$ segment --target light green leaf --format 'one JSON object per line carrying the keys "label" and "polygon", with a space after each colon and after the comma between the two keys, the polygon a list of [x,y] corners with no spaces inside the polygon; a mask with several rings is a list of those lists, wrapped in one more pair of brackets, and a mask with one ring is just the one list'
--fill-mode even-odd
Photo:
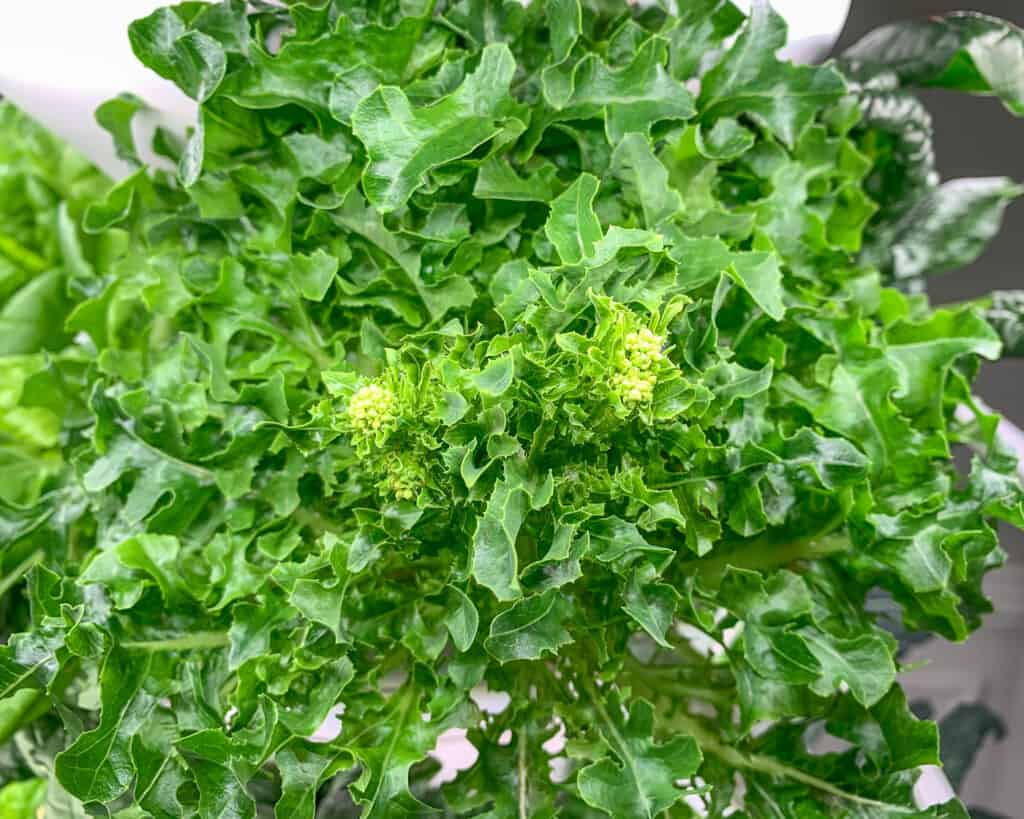
{"label": "light green leaf", "polygon": [[428,172],[467,154],[499,133],[499,118],[508,100],[508,90],[515,68],[515,61],[507,46],[493,43],[483,50],[480,65],[455,92],[429,107],[414,109],[401,88],[383,86],[359,103],[352,115],[353,132],[366,148],[370,161],[363,173],[363,186],[370,203],[384,214],[402,206],[413,192],[424,183]]}
{"label": "light green leaf", "polygon": [[585,257],[593,256],[596,244],[604,234],[592,206],[600,183],[596,177],[587,173],[579,175],[569,188],[552,201],[550,213],[544,229],[548,238],[555,246],[563,262],[567,264],[579,264]]}
{"label": "light green leaf", "polygon": [[778,258],[774,253],[760,252],[751,252],[733,255],[729,270],[736,282],[742,286],[766,313],[778,322],[784,317],[786,309],[782,299],[783,292],[782,277]]}
{"label": "light green leaf", "polygon": [[479,615],[474,604],[461,590],[454,586],[450,587],[455,599],[455,604],[450,610],[446,620],[446,625],[456,648],[462,652],[468,651],[475,641],[479,622]]}
{"label": "light green leaf", "polygon": [[477,521],[472,550],[472,574],[476,581],[493,592],[497,599],[503,601],[513,600],[522,596],[518,578],[518,558],[516,550],[516,540],[528,508],[528,497],[523,490],[510,486],[507,478],[497,482],[488,501],[484,514]]}
{"label": "light green leaf", "polygon": [[648,228],[654,228],[662,222],[677,215],[682,208],[682,202],[678,192],[670,187],[667,169],[654,154],[649,140],[636,132],[625,136],[615,149],[612,158],[612,171],[627,188],[633,198],[642,208],[645,223]]}

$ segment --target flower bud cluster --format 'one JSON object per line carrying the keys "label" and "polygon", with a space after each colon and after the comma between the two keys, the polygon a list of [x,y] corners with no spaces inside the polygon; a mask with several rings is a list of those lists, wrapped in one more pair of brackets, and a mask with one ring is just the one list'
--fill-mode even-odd
{"label": "flower bud cluster", "polygon": [[377,479],[376,487],[382,494],[391,496],[395,501],[410,501],[415,499],[424,483],[424,470],[403,447],[403,443],[388,436],[397,429],[400,413],[404,413],[395,390],[380,381],[374,381],[363,385],[351,395],[346,408],[347,423],[352,432],[354,444],[361,457],[364,468]]}
{"label": "flower bud cluster", "polygon": [[648,402],[652,400],[657,379],[655,368],[665,357],[663,350],[665,341],[663,337],[646,328],[628,333],[625,338],[624,350],[620,355],[617,365],[617,371],[611,378],[612,389],[625,404],[634,405]]}
{"label": "flower bud cluster", "polygon": [[385,481],[386,489],[397,501],[410,501],[415,499],[422,483],[422,476],[419,470],[397,457],[389,465],[387,477]]}
{"label": "flower bud cluster", "polygon": [[352,396],[348,404],[347,413],[353,429],[358,434],[369,437],[394,425],[396,418],[396,398],[392,390],[377,383],[370,383],[357,390]]}

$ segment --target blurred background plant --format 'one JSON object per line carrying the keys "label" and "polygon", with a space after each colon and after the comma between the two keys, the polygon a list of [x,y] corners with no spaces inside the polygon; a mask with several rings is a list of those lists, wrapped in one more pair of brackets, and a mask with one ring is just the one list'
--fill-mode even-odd
{"label": "blurred background plant", "polygon": [[[906,661],[931,660],[928,666],[904,678],[916,714],[940,721],[945,774],[970,807],[973,819],[1007,819],[1018,816],[1024,800],[1024,781],[1017,775],[1024,753],[1024,666],[1018,646],[1024,637],[1024,537],[1005,526],[999,536],[1010,557],[1006,567],[989,578],[986,588],[997,609],[986,621],[986,627],[963,646],[938,640],[922,641],[919,635],[900,634]],[[1023,122],[1009,117],[998,100],[927,88],[915,93],[933,119],[936,166],[942,179],[1001,176],[1024,180],[1024,155],[1020,150]],[[928,278],[927,290],[935,303],[961,302],[994,291],[1022,288],[1020,242],[1024,232],[1024,203],[1010,203],[1004,216],[1003,229],[976,261],[954,275]],[[895,0],[886,3],[854,0],[848,21],[834,53],[839,55],[870,31],[895,20],[920,19],[962,10],[980,12],[1024,25],[1024,5],[1018,0]],[[989,404],[1018,426],[1024,426],[1024,359],[1015,354],[984,365],[976,387]]]}

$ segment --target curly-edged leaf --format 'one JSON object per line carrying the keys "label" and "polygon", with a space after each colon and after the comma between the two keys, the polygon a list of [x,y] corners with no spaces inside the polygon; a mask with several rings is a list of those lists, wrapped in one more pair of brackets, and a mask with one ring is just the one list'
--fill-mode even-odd
{"label": "curly-edged leaf", "polygon": [[871,707],[880,701],[891,688],[896,678],[896,670],[890,650],[879,635],[867,634],[852,639],[836,638],[809,629],[799,632],[805,644],[821,666],[821,676],[811,688],[820,695],[826,695],[845,682],[855,699],[866,707]]}
{"label": "curly-edged leaf", "polygon": [[361,738],[359,745],[345,748],[365,765],[364,773],[351,787],[366,819],[380,819],[416,815],[429,808],[410,791],[409,772],[411,767],[426,758],[442,733],[468,716],[464,708],[458,707],[446,714],[436,714],[428,721],[423,720],[419,686],[408,683],[404,689],[391,696],[384,714],[385,718]]}
{"label": "curly-edged leaf", "polygon": [[256,815],[255,804],[231,766],[237,751],[231,740],[219,729],[206,729],[183,736],[175,743],[175,747],[185,760],[199,791],[199,816],[204,817],[214,817],[231,816],[240,819],[253,819]]}
{"label": "curly-edged leaf", "polygon": [[103,103],[96,109],[95,116],[97,123],[113,137],[116,154],[121,160],[136,165],[140,164],[132,129],[135,116],[147,108],[144,101],[132,94],[123,93],[118,96]]}
{"label": "curly-edged leaf", "polygon": [[632,577],[624,593],[624,603],[623,610],[639,624],[654,641],[666,648],[671,648],[671,644],[666,639],[666,633],[673,623],[674,614],[680,598],[675,588],[663,583],[644,583],[639,572],[635,572]]}
{"label": "curly-edged leaf", "polygon": [[610,697],[607,707],[602,702],[595,702],[601,739],[612,756],[592,763],[579,772],[577,781],[581,796],[590,805],[613,817],[628,816],[653,819],[680,800],[685,793],[675,782],[693,775],[701,765],[702,756],[695,739],[687,736],[677,736],[665,744],[657,744],[653,738],[654,714],[652,705],[643,699],[634,702],[625,721],[616,697]]}
{"label": "curly-edged leaf", "polygon": [[450,610],[446,621],[446,625],[455,646],[458,650],[463,652],[468,651],[475,641],[479,622],[479,615],[476,607],[470,599],[460,590],[454,586],[450,588],[454,598],[454,604]]}
{"label": "curly-edged leaf", "polygon": [[139,718],[156,703],[141,690],[150,669],[150,655],[144,651],[133,655],[113,650],[106,656],[100,678],[101,713],[98,726],[82,734],[55,758],[56,776],[69,793],[84,802],[111,802],[126,791],[135,774],[130,752],[131,735],[134,729],[130,721],[125,725],[130,709],[135,711],[134,720]]}
{"label": "curly-edged leaf", "polygon": [[677,215],[682,207],[682,202],[678,192],[670,187],[668,171],[654,153],[650,141],[640,134],[632,133],[625,136],[616,147],[612,157],[612,171],[621,182],[634,200],[642,209],[646,226],[652,228]]}
{"label": "curly-edged leaf", "polygon": [[498,662],[503,663],[519,660],[539,660],[547,654],[556,654],[561,646],[570,643],[574,639],[565,624],[573,615],[575,610],[571,601],[559,589],[550,589],[540,594],[524,598],[494,618],[491,624],[489,634],[484,643],[485,648]]}
{"label": "curly-edged leaf", "polygon": [[875,352],[858,361],[852,359],[834,363],[824,388],[808,390],[787,377],[778,380],[775,385],[791,399],[807,408],[819,423],[854,442],[869,457],[873,474],[892,468],[899,473],[909,473],[919,468],[911,454],[931,451],[942,452],[941,443],[913,426],[898,410],[891,397],[899,387],[899,372],[892,361],[880,352]]}
{"label": "curly-edged leaf", "polygon": [[501,480],[495,485],[483,515],[478,519],[472,547],[472,571],[474,579],[483,586],[491,590],[499,601],[517,600],[522,594],[518,579],[518,558],[516,550],[516,540],[528,508],[528,499],[526,493],[518,488],[511,486],[507,480]]}
{"label": "curly-edged leaf", "polygon": [[778,61],[774,55],[786,42],[786,25],[780,16],[772,10],[766,0],[756,0],[746,27],[726,54],[702,79],[698,107],[702,120],[712,121],[723,116],[747,115],[772,132],[788,146],[793,147],[807,126],[821,108],[839,99],[846,89],[843,77],[831,66],[799,66]]}
{"label": "curly-edged leaf", "polygon": [[565,191],[552,201],[550,212],[545,228],[545,235],[555,246],[563,262],[567,264],[579,264],[585,257],[593,256],[596,244],[603,236],[601,225],[593,209],[593,202],[600,184],[598,179],[590,174],[581,174]]}
{"label": "curly-edged leaf", "polygon": [[511,385],[514,377],[514,359],[512,355],[504,355],[490,361],[473,380],[475,385],[480,392],[491,397],[499,397],[505,393]]}
{"label": "curly-edged leaf", "polygon": [[483,49],[480,65],[456,91],[431,106],[415,110],[402,89],[390,86],[382,87],[359,103],[352,115],[353,132],[366,148],[370,161],[363,173],[363,186],[370,203],[384,214],[402,206],[413,192],[424,183],[427,172],[468,154],[500,132],[499,118],[509,99],[508,91],[515,69],[515,60],[505,44],[492,44]]}
{"label": "curly-edged leaf", "polygon": [[941,400],[950,368],[959,357],[972,354],[991,360],[997,359],[1001,351],[1001,342],[996,332],[972,309],[938,310],[925,322],[900,322],[887,329],[885,334],[887,355],[895,361],[899,373],[900,387],[894,398],[903,410],[911,416],[929,408],[934,419],[941,414]]}
{"label": "curly-edged leaf", "polygon": [[473,191],[474,197],[482,199],[496,199],[523,202],[536,202],[547,203],[556,197],[561,186],[556,178],[556,168],[552,165],[546,164],[529,174],[524,180],[507,161],[496,155],[487,158],[480,166]]}
{"label": "curly-edged leaf", "polygon": [[783,294],[782,275],[779,264],[779,258],[775,254],[766,252],[752,252],[733,255],[729,270],[736,282],[745,289],[763,310],[775,320],[782,320],[786,309],[782,298]]}
{"label": "curly-edged leaf", "polygon": [[695,113],[693,98],[689,91],[669,74],[664,65],[667,53],[666,42],[658,38],[650,38],[639,49],[629,64],[619,69],[612,68],[595,54],[588,55],[576,65],[572,77],[572,93],[565,103],[559,118],[582,118],[592,112],[603,113],[607,137],[610,144],[615,145],[627,134],[635,132],[648,136],[654,124],[667,120],[678,121],[690,119]]}
{"label": "curly-edged leaf", "polygon": [[692,0],[679,8],[677,17],[666,20],[666,30],[661,33],[670,41],[670,70],[673,77],[682,80],[690,79],[698,70],[702,60],[740,27],[746,18],[730,0]]}
{"label": "curly-edged leaf", "polygon": [[695,136],[697,150],[708,159],[727,161],[735,159],[744,154],[755,144],[755,135],[735,119],[730,117],[724,117],[717,120],[710,129],[701,127],[697,129]]}
{"label": "curly-edged leaf", "polygon": [[202,103],[211,97],[225,77],[227,58],[223,47],[218,41],[199,30],[189,30],[175,9],[161,7],[148,16],[132,23],[129,27],[129,37],[134,53],[142,62],[161,76],[176,83],[183,91],[198,102]]}
{"label": "curly-edged leaf", "polygon": [[282,785],[280,797],[275,805],[275,819],[313,819],[316,812],[316,799],[318,787],[334,761],[333,754],[322,753],[319,747],[304,743],[292,743],[275,754],[274,761],[281,774]]}

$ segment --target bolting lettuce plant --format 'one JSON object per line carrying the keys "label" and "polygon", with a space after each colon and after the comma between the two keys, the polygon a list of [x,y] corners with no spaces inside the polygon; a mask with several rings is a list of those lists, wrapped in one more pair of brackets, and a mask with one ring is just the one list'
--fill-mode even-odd
{"label": "bolting lettuce plant", "polygon": [[[112,185],[5,107],[0,142],[0,558],[0,812],[5,817],[380,819],[387,817],[824,817],[965,819],[959,802],[918,808],[912,793],[919,766],[940,763],[937,727],[910,714],[898,677],[897,643],[868,601],[883,593],[900,609],[904,627],[963,641],[990,610],[981,581],[1003,561],[995,524],[1024,524],[1016,464],[970,386],[980,362],[1020,348],[1019,295],[934,310],[923,293],[923,277],[960,267],[978,256],[1020,188],[1008,179],[937,180],[927,115],[910,91],[921,84],[997,95],[1013,113],[1024,113],[1024,34],[1011,25],[975,14],[885,28],[824,67],[777,61],[786,27],[763,1],[746,20],[728,0],[692,0],[643,8],[599,0],[222,3],[167,7],[133,23],[128,35],[139,59],[200,102],[198,123],[185,142],[158,131],[153,148],[168,167],[145,167]],[[125,94],[96,112],[125,159],[138,163],[131,122],[146,103]],[[460,771],[440,770],[432,754],[454,735],[474,749]]]}

